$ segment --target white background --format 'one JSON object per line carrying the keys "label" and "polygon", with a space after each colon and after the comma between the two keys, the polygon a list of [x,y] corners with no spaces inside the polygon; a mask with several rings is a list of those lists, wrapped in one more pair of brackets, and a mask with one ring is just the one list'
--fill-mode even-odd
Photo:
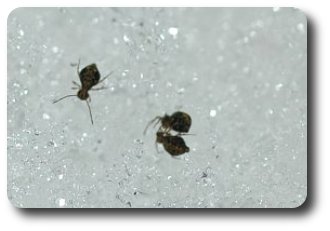
{"label": "white background", "polygon": [[[86,1],[58,0],[47,4],[43,1],[30,1],[29,5],[25,2],[16,0],[2,2],[0,12],[1,33],[0,40],[1,50],[0,54],[1,62],[1,72],[3,81],[0,91],[0,102],[2,106],[1,115],[1,146],[0,175],[0,207],[2,230],[73,230],[87,230],[105,228],[111,229],[142,230],[158,229],[165,230],[173,229],[188,230],[197,230],[213,228],[224,230],[238,229],[243,230],[317,230],[318,228],[329,229],[329,212],[328,207],[330,203],[330,181],[329,152],[327,152],[327,140],[326,133],[328,126],[329,111],[327,106],[329,103],[326,99],[330,97],[329,85],[327,75],[330,49],[328,44],[330,40],[330,16],[326,1],[317,0],[311,1],[287,1],[281,0],[269,2],[255,0],[245,1],[224,1],[217,3],[213,1],[179,1],[170,0],[157,3],[150,0],[130,3],[125,0],[106,2],[108,1]],[[309,133],[308,154],[309,158],[308,173],[308,201],[300,209],[284,210],[190,210],[84,210],[24,210],[14,208],[7,199],[6,172],[6,127],[7,123],[5,106],[7,93],[6,74],[6,37],[6,24],[8,14],[15,8],[21,6],[222,6],[247,6],[252,7],[265,6],[269,7],[278,6],[297,7],[306,13],[309,22],[308,26],[309,40],[308,46],[309,58],[308,88],[309,94],[309,118],[308,123]]]}

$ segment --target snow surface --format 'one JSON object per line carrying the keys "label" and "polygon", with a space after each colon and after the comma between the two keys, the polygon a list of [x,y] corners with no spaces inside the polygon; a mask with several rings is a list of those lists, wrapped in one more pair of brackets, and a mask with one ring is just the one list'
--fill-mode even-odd
{"label": "snow surface", "polygon": [[[303,203],[307,195],[307,23],[303,13],[293,8],[20,8],[13,11],[8,19],[8,196],[13,205],[19,207],[237,207],[297,207]],[[183,137],[191,152],[175,158],[166,153],[160,144],[157,153],[155,143],[157,128],[150,128],[144,137],[143,131],[148,122],[156,116],[172,113],[179,110],[189,113],[192,119],[191,135]],[[76,94],[77,90],[71,90],[73,80],[79,81],[76,71],[76,65],[80,57],[82,67],[95,62],[102,76],[115,71],[104,83],[106,90],[90,92],[94,125],[91,124],[87,104],[74,96],[53,105],[53,100],[68,94]]]}

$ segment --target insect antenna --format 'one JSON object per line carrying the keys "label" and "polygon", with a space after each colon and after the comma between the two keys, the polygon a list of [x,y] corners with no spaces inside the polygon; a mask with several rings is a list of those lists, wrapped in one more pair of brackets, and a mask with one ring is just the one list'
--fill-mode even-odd
{"label": "insect antenna", "polygon": [[190,135],[195,136],[196,134],[183,133],[179,133],[176,135],[181,136]]}
{"label": "insect antenna", "polygon": [[53,101],[53,105],[54,104],[68,97],[76,96],[78,95],[67,95],[65,96]]}
{"label": "insect antenna", "polygon": [[88,106],[91,119],[91,123],[93,124],[93,119],[91,109],[89,104],[87,100],[86,99],[87,106]]}
{"label": "insect antenna", "polygon": [[148,123],[143,133],[145,135],[147,130],[152,123],[154,123],[158,118],[157,124],[156,122],[155,126],[160,122],[161,118],[162,117],[158,116],[156,117]]}

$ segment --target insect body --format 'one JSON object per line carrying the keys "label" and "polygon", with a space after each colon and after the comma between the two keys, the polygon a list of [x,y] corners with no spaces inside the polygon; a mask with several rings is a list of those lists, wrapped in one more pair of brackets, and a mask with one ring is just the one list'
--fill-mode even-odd
{"label": "insect body", "polygon": [[93,86],[97,85],[100,79],[100,74],[96,66],[96,64],[91,64],[82,69],[79,74],[80,81],[82,85],[80,90],[78,91],[77,95],[81,100],[85,100],[89,98],[89,96],[88,92]]}
{"label": "insect body", "polygon": [[189,152],[190,149],[186,145],[182,137],[181,137],[177,135],[174,136],[168,133],[162,132],[157,132],[156,136],[157,136],[156,140],[156,144],[158,143],[163,144],[163,146],[166,151],[173,156],[177,156],[183,154],[187,152]]}
{"label": "insect body", "polygon": [[167,133],[171,130],[178,131],[176,132],[183,133],[187,133],[189,130],[191,126],[192,121],[190,116],[187,113],[178,111],[169,116],[170,115],[165,114],[163,117],[159,116],[155,117],[154,119],[149,122],[144,131],[144,135],[146,132],[149,126],[156,121],[157,121],[155,125],[153,126],[155,126],[160,122],[161,122],[161,126],[158,130],[163,129]]}
{"label": "insect body", "polygon": [[86,100],[87,105],[89,109],[92,125],[93,123],[93,119],[90,107],[88,100],[90,101],[91,99],[88,92],[90,90],[101,90],[106,88],[104,87],[97,88],[93,88],[93,87],[102,82],[112,74],[112,72],[105,77],[100,80],[100,74],[97,68],[96,64],[91,64],[85,67],[80,71],[79,70],[80,59],[77,66],[77,73],[79,77],[81,83],[81,87],[77,82],[73,81],[73,84],[77,86],[72,88],[73,89],[79,89],[76,95],[67,95],[59,99],[54,101],[53,103],[56,103],[68,97],[76,96],[80,99],[82,100]]}

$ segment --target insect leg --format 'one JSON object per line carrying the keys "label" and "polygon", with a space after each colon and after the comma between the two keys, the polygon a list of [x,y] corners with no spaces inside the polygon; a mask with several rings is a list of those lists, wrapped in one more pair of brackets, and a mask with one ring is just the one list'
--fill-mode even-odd
{"label": "insect leg", "polygon": [[111,72],[101,79],[98,83],[101,83],[102,82],[112,74],[113,74],[114,71],[111,71]]}
{"label": "insect leg", "polygon": [[178,133],[177,136],[181,136],[190,135],[195,136],[197,134],[184,133]]}
{"label": "insect leg", "polygon": [[78,60],[77,71],[78,77],[79,75],[79,68],[80,62],[80,58]]}
{"label": "insect leg", "polygon": [[164,129],[161,128],[163,127],[160,127],[159,130],[163,130],[164,132],[166,134],[170,134],[171,128],[172,127],[168,127]]}
{"label": "insect leg", "polygon": [[90,90],[94,91],[95,90],[100,90],[107,89],[107,87],[103,86],[102,87],[96,88],[91,88]]}
{"label": "insect leg", "polygon": [[156,141],[155,143],[155,147],[158,154],[159,152],[158,145]]}
{"label": "insect leg", "polygon": [[76,81],[72,81],[73,84],[80,88],[80,86]]}
{"label": "insect leg", "polygon": [[157,121],[158,124],[161,119],[161,118],[162,117],[158,116],[156,117],[148,123],[143,133],[145,135],[147,130],[150,125],[158,119],[158,123]]}
{"label": "insect leg", "polygon": [[89,104],[87,100],[86,99],[87,106],[88,106],[91,119],[91,123],[93,124],[93,119],[91,109]]}
{"label": "insect leg", "polygon": [[154,129],[157,125],[161,120],[161,118],[159,117],[157,122],[155,123],[154,127]]}

